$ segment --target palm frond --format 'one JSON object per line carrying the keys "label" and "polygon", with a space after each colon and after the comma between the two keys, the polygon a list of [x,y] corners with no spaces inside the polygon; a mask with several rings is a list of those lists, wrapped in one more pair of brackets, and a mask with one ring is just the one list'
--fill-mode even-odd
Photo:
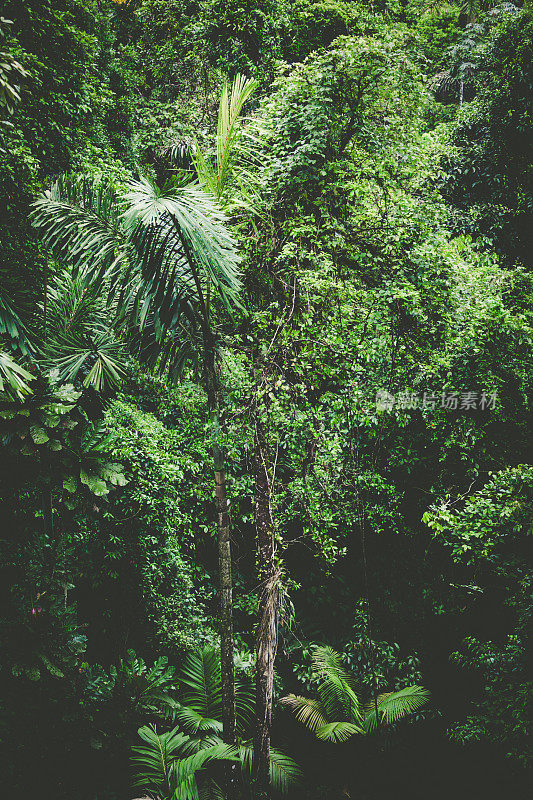
{"label": "palm frond", "polygon": [[363,723],[365,729],[368,733],[376,729],[378,722],[389,724],[396,722],[408,715],[416,713],[429,702],[430,696],[429,691],[419,686],[410,686],[397,691],[382,694],[377,697],[377,719],[375,704],[369,703],[365,711]]}
{"label": "palm frond", "polygon": [[235,689],[236,717],[237,731],[243,735],[249,728],[253,721],[255,710],[255,692],[252,680],[246,675],[241,675],[237,674],[235,677]]}
{"label": "palm frond", "polygon": [[322,680],[318,690],[321,701],[329,718],[345,717],[351,723],[360,724],[361,716],[359,700],[353,688],[353,678],[344,668],[340,654],[328,646],[317,647],[313,649],[312,664],[315,672]]}
{"label": "palm frond", "polygon": [[168,187],[166,194],[146,179],[131,184],[126,197],[128,208],[124,215],[124,220],[142,265],[142,277],[148,296],[157,298],[157,302],[151,304],[158,307],[162,324],[168,325],[179,317],[183,305],[202,302],[202,280],[209,278],[227,308],[237,304],[237,295],[241,286],[239,266],[240,262],[235,242],[225,227],[226,219],[213,200],[195,184]]}
{"label": "palm frond", "polygon": [[163,191],[146,179],[132,182],[124,195],[102,182],[66,175],[34,203],[32,219],[44,242],[56,256],[70,263],[74,280],[79,278],[85,291],[91,284],[108,296],[107,323],[99,338],[90,338],[91,348],[77,345],[63,354],[60,368],[65,375],[85,370],[87,380],[94,386],[116,383],[121,376],[120,353],[109,335],[111,329],[136,345],[138,355],[155,367],[162,354],[170,371],[174,374],[172,357],[182,362],[184,350],[175,340],[184,319],[191,329],[206,316],[205,290],[208,282],[215,289],[227,310],[238,304],[237,296],[241,286],[237,247],[225,225],[226,219],[214,200],[194,184],[175,183]]}
{"label": "palm frond", "polygon": [[[246,150],[242,146],[242,125],[243,121],[242,112],[244,106],[258,86],[258,82],[253,79],[247,79],[244,75],[237,74],[230,88],[227,82],[223,85],[219,107],[216,141],[216,157],[214,165],[208,156],[204,154],[197,142],[192,150],[193,161],[200,182],[219,200],[223,200],[232,181],[238,182],[236,172],[240,173],[242,183],[247,184],[243,169],[235,170],[235,163],[238,156],[246,153],[238,152],[236,145],[240,143],[240,151]],[[248,177],[253,177],[249,171]]]}
{"label": "palm frond", "polygon": [[153,792],[170,794],[171,788],[171,772],[173,761],[183,749],[189,738],[175,728],[168,732],[159,735],[153,726],[143,726],[137,731],[145,745],[132,747],[133,754],[132,759],[136,772],[134,778],[134,786],[141,787]]}
{"label": "palm frond", "polygon": [[11,400],[23,400],[25,396],[32,393],[28,383],[35,377],[16,362],[5,351],[0,351],[0,395],[4,395],[4,399]]}
{"label": "palm frond", "polygon": [[58,370],[58,380],[70,382],[81,376],[84,386],[91,386],[98,392],[116,387],[125,375],[125,348],[107,322],[107,309],[95,282],[89,283],[79,276],[75,279],[65,270],[56,275],[48,291],[47,302],[47,336],[43,348],[44,364],[50,368]]}
{"label": "palm frond", "polygon": [[101,280],[105,274],[114,274],[127,257],[128,243],[121,225],[122,204],[121,199],[113,187],[100,180],[94,180],[77,176],[68,175],[62,177],[33,203],[31,217],[33,225],[40,231],[42,241],[58,257],[72,264],[75,276],[79,273],[85,275],[90,273],[92,280]]}
{"label": "palm frond", "polygon": [[30,335],[26,327],[14,309],[13,304],[4,296],[0,293],[0,336],[4,335],[10,337],[13,348],[17,348],[23,355],[27,355],[35,349],[30,341]]}
{"label": "palm frond", "polygon": [[210,779],[211,780],[205,781],[203,786],[199,790],[199,800],[227,800],[224,792],[222,789],[214,780]]}
{"label": "palm frond", "polygon": [[275,790],[283,793],[287,793],[291,786],[298,783],[302,777],[302,771],[296,762],[290,757],[275,748],[270,748],[270,774],[272,786]]}
{"label": "palm frond", "polygon": [[221,760],[238,761],[239,757],[235,748],[224,743],[220,743],[201,750],[184,758],[175,759],[172,763],[171,768],[171,779],[178,787],[193,778],[198,771],[205,767],[205,765],[215,760],[217,761]]}
{"label": "palm frond", "polygon": [[198,712],[193,708],[189,706],[181,706],[175,710],[174,716],[176,720],[187,733],[191,735],[211,733],[209,734],[221,734],[223,726],[220,720],[204,716]]}
{"label": "palm frond", "polygon": [[308,727],[311,731],[316,732],[321,727],[327,724],[327,719],[325,710],[319,700],[307,698],[291,694],[281,699],[281,702],[293,710],[297,719]]}
{"label": "palm frond", "polygon": [[222,712],[222,698],[220,664],[219,656],[215,648],[205,647],[201,650],[190,652],[186,658],[182,670],[181,681],[187,688],[183,697],[183,703],[205,718],[220,719]]}
{"label": "palm frond", "polygon": [[365,732],[361,726],[349,722],[341,721],[326,724],[317,728],[315,732],[317,737],[322,740],[337,743],[346,741],[355,734],[360,734]]}

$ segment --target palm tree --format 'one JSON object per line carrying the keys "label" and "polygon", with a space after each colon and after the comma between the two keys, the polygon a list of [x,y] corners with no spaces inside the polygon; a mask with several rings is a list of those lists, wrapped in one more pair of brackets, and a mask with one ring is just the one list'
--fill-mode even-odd
{"label": "palm tree", "polygon": [[[270,479],[268,474],[266,438],[261,414],[256,413],[254,442],[255,504],[255,518],[258,573],[260,590],[256,639],[256,704],[252,770],[257,798],[270,797],[271,771],[270,735],[273,699],[274,666],[277,647],[277,627],[279,592],[279,571],[276,565],[274,529],[272,516]],[[253,173],[259,137],[242,128],[242,110],[259,83],[238,74],[231,87],[224,85],[219,107],[215,161],[211,161],[196,143],[192,153],[193,161],[199,180],[204,183],[224,206],[237,210],[243,207],[256,211],[257,197],[256,179]]]}
{"label": "palm tree", "polygon": [[190,341],[198,334],[200,343],[203,379],[213,433],[213,455],[217,514],[221,608],[220,613],[224,740],[231,745],[235,738],[235,720],[233,678],[233,638],[230,527],[223,452],[220,442],[218,421],[220,392],[217,358],[219,341],[212,323],[213,312],[211,294],[215,292],[221,304],[228,310],[237,304],[240,287],[239,262],[236,246],[225,225],[225,218],[214,200],[195,184],[177,182],[163,191],[146,179],[131,182],[126,192],[120,192],[100,181],[65,176],[34,203],[33,223],[56,256],[71,262],[74,278],[88,288],[97,285],[103,287],[114,313],[114,328],[122,331],[134,346],[140,360],[167,370],[171,379],[177,378],[187,355]]}
{"label": "palm tree", "polygon": [[320,740],[335,743],[345,742],[355,735],[363,735],[373,732],[383,724],[395,723],[406,716],[415,713],[429,702],[429,691],[419,686],[411,686],[395,691],[381,694],[362,704],[354,689],[354,679],[344,668],[340,654],[327,646],[322,647],[316,646],[313,651],[312,658],[313,677],[319,681],[317,699],[307,698],[291,694],[283,698],[282,702],[294,711],[296,718],[307,726]]}

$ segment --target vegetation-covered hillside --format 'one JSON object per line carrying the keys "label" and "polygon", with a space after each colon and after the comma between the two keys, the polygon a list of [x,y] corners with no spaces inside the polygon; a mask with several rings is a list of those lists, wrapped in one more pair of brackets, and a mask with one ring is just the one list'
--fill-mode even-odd
{"label": "vegetation-covered hillside", "polygon": [[532,778],[533,634],[532,298],[533,208],[533,12],[527,3],[325,0],[4,0],[0,20],[0,759],[5,797],[59,800],[277,800],[358,800],[529,797]]}

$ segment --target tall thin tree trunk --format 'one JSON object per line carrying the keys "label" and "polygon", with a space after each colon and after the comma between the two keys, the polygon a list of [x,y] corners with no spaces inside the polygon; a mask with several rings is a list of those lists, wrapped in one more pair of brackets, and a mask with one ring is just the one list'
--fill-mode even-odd
{"label": "tall thin tree trunk", "polygon": [[233,641],[232,574],[230,524],[225,473],[222,461],[215,466],[216,505],[217,509],[220,593],[221,659],[223,722],[223,739],[229,744],[235,744],[235,699],[234,676]]}
{"label": "tall thin tree trunk", "polygon": [[462,78],[460,81],[459,102],[459,108],[462,108],[464,96],[464,82]]}
{"label": "tall thin tree trunk", "polygon": [[[231,536],[225,467],[224,451],[219,442],[219,404],[220,388],[216,366],[214,340],[209,329],[204,332],[204,364],[209,413],[214,435],[213,450],[218,534],[219,585],[220,593],[220,649],[221,669],[223,738],[226,743],[233,745],[236,741],[236,721],[233,640],[233,618]],[[229,800],[235,798],[237,790],[237,771],[235,762],[226,762],[226,795]]]}
{"label": "tall thin tree trunk", "polygon": [[279,575],[275,561],[275,542],[271,504],[271,491],[269,479],[267,451],[263,425],[258,414],[256,421],[254,456],[255,482],[255,522],[257,541],[257,554],[259,582],[258,624],[256,638],[256,714],[254,738],[253,773],[257,800],[269,800],[271,793],[270,764],[270,740],[273,694],[274,665],[277,647],[277,620],[279,601]]}
{"label": "tall thin tree trunk", "polygon": [[[211,281],[207,283],[207,301],[204,297],[198,270],[193,268],[193,274],[202,315],[203,366],[209,413],[214,435],[213,448],[218,534],[220,606],[220,642],[222,696],[223,738],[226,743],[232,745],[236,743],[236,717],[233,649],[233,625],[231,539],[230,520],[228,506],[224,452],[219,440],[220,429],[219,416],[220,386],[216,362],[216,345],[210,319],[210,303]],[[237,768],[235,762],[226,762],[226,800],[234,800],[237,792]],[[180,228],[175,226],[189,264],[194,266],[195,262],[187,240]]]}

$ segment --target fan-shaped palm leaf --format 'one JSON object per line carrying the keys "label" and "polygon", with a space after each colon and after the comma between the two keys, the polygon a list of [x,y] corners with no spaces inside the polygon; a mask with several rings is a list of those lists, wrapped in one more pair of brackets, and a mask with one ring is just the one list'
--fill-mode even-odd
{"label": "fan-shaped palm leaf", "polygon": [[152,292],[165,294],[160,290],[179,287],[185,300],[194,298],[201,301],[202,295],[200,281],[207,276],[218,289],[224,303],[235,302],[240,286],[239,259],[234,241],[224,226],[225,217],[210,197],[197,186],[193,184],[166,187],[166,193],[145,179],[131,184],[126,197],[128,208],[124,215],[130,238],[141,257],[142,273],[145,283]]}

